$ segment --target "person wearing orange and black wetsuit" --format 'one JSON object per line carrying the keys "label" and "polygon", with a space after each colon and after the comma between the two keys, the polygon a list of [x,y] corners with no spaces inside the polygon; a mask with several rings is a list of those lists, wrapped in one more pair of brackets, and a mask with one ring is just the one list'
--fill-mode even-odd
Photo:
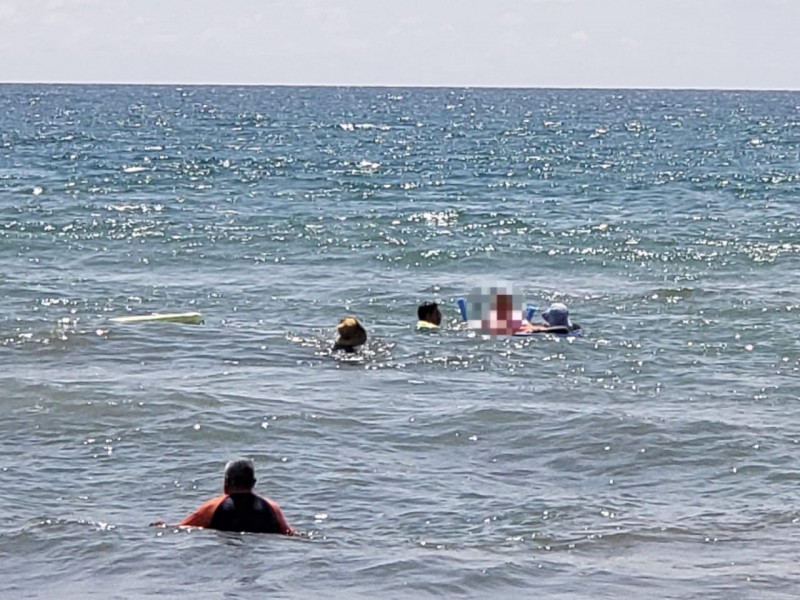
{"label": "person wearing orange and black wetsuit", "polygon": [[193,513],[183,520],[179,525],[201,527],[225,531],[264,533],[274,533],[294,536],[294,531],[288,524],[278,504],[271,499],[261,497],[253,493],[256,480],[253,462],[248,459],[238,459],[228,463],[225,470],[223,494],[204,503]]}

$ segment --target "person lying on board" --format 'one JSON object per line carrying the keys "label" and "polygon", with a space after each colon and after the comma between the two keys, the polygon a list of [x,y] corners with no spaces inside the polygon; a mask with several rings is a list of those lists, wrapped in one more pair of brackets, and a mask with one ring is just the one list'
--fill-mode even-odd
{"label": "person lying on board", "polygon": [[416,324],[417,329],[431,329],[438,328],[441,324],[442,316],[437,303],[433,302],[424,302],[418,306],[417,312],[418,320],[417,325]]}
{"label": "person lying on board", "polygon": [[553,303],[546,311],[542,313],[542,317],[545,322],[544,326],[547,332],[552,333],[571,333],[580,330],[580,326],[571,322],[568,308],[562,303]]}
{"label": "person lying on board", "polygon": [[543,323],[531,323],[523,319],[517,331],[524,333],[580,334],[580,325],[572,322],[569,317],[569,311],[564,303],[553,303],[542,315]]}
{"label": "person lying on board", "polygon": [[343,351],[349,353],[353,353],[360,346],[366,343],[367,339],[367,332],[363,326],[355,316],[345,316],[339,323],[337,327],[337,337],[332,350],[335,351]]}
{"label": "person lying on board", "polygon": [[[297,535],[287,522],[278,504],[272,499],[256,495],[252,492],[256,482],[254,464],[252,460],[241,458],[227,462],[224,473],[223,494],[205,502],[194,512],[177,525],[199,527],[222,531],[282,534],[285,535]],[[152,525],[165,525],[164,521],[157,521]]]}

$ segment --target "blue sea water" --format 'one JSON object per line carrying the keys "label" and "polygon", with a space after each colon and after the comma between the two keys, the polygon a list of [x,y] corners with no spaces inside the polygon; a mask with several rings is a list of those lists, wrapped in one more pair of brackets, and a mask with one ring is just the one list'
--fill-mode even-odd
{"label": "blue sea water", "polygon": [[[800,449],[800,93],[779,92],[1,85],[0,98],[0,598],[307,597],[794,598],[798,584]],[[260,492],[276,499],[303,539],[150,528],[156,518],[175,523],[220,490],[223,464],[239,454],[256,459]],[[476,286],[512,285],[538,306],[564,301],[586,333],[583,338],[487,338],[462,328],[453,301]],[[358,314],[371,334],[366,350],[355,358],[330,356],[335,324],[345,314]],[[114,325],[114,315],[202,311],[204,325]],[[423,300],[441,301],[446,325],[437,335],[414,332],[416,305]]]}

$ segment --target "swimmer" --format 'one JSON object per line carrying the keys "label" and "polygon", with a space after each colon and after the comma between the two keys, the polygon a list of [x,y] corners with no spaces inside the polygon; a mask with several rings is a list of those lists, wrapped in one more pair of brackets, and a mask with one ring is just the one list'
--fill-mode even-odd
{"label": "swimmer", "polygon": [[337,338],[332,349],[334,351],[343,351],[349,353],[355,352],[356,348],[366,343],[367,339],[367,332],[363,326],[355,316],[347,316],[339,322],[337,329]]}
{"label": "swimmer", "polygon": [[[256,495],[252,492],[256,482],[253,461],[242,458],[228,462],[225,469],[223,487],[223,494],[205,502],[197,510],[182,521],[178,526],[191,526],[226,531],[296,535],[295,531],[289,526],[278,504],[273,500]],[[163,524],[161,521],[154,524]]]}
{"label": "swimmer", "polygon": [[438,328],[441,324],[442,316],[437,303],[433,302],[425,302],[420,304],[417,310],[418,320],[416,327],[419,329]]}
{"label": "swimmer", "polygon": [[548,330],[553,333],[560,333],[554,329],[559,329],[566,333],[579,330],[581,326],[572,323],[569,317],[569,311],[564,303],[553,303],[542,315]]}

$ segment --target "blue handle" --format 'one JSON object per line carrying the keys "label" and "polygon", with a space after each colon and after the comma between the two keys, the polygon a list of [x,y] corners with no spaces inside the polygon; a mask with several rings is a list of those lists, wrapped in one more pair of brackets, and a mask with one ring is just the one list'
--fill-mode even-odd
{"label": "blue handle", "polygon": [[528,322],[532,322],[532,320],[536,312],[537,308],[537,306],[532,304],[528,304],[526,310],[525,314],[525,318]]}
{"label": "blue handle", "polygon": [[462,320],[466,322],[468,320],[466,299],[462,298],[458,298],[456,301],[456,304],[459,310],[460,315]]}

